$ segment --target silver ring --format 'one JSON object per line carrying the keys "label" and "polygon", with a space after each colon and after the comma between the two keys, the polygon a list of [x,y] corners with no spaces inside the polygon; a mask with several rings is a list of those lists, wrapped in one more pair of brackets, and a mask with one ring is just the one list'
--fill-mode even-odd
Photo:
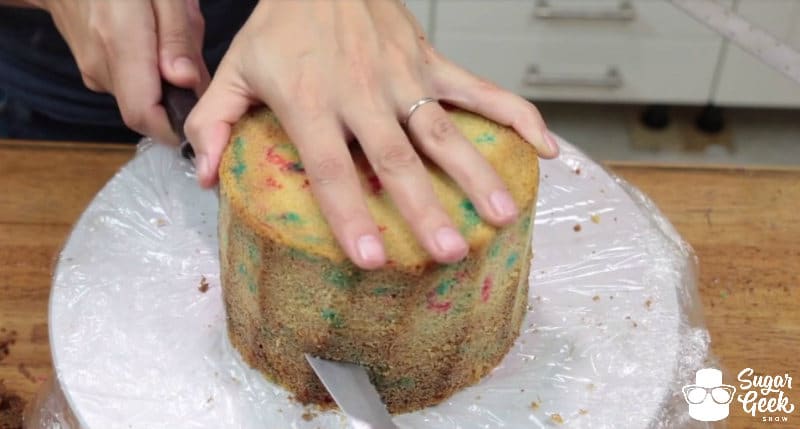
{"label": "silver ring", "polygon": [[409,109],[403,122],[403,126],[407,126],[411,118],[415,111],[425,104],[432,102],[436,102],[437,100],[433,98],[429,97],[424,97],[415,102]]}

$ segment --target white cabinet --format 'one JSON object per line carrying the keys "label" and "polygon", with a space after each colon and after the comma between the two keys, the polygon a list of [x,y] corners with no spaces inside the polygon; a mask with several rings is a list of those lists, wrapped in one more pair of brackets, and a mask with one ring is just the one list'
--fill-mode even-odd
{"label": "white cabinet", "polygon": [[706,103],[711,96],[713,79],[723,40],[663,0],[437,0],[433,38],[438,50],[466,68],[526,97],[538,100],[576,100],[630,102],[654,102],[700,104]]}
{"label": "white cabinet", "polygon": [[[713,97],[714,102],[721,105],[787,107],[800,107],[800,85],[760,61],[729,41],[722,63],[719,84]],[[800,51],[800,0],[741,0],[738,5],[738,12],[760,27],[767,29],[780,39]]]}

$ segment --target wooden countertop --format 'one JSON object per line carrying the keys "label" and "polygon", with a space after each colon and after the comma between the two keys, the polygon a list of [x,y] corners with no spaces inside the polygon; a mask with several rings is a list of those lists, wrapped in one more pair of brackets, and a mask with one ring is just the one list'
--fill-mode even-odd
{"label": "wooden countertop", "polygon": [[[800,383],[800,239],[800,169],[665,166],[610,162],[610,168],[649,195],[697,252],[700,263],[700,292],[714,352],[732,375],[749,366],[761,375],[790,373]],[[0,140],[0,322],[0,339],[16,330],[16,341],[5,359],[0,349],[0,377],[10,390],[29,400],[45,378],[51,375],[47,328],[47,303],[54,261],[73,224],[94,195],[122,164],[132,157],[135,148],[129,145],[110,145],[7,141]],[[730,428],[762,427],[763,423],[747,415],[734,402],[728,422]],[[797,408],[786,428],[800,426],[800,388],[786,392]],[[725,381],[738,386],[729,376]]]}

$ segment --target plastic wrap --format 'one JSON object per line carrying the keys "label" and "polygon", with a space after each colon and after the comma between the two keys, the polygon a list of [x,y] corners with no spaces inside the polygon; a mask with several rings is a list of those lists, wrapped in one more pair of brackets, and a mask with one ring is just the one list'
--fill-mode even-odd
{"label": "plastic wrap", "polygon": [[[50,304],[50,335],[57,380],[38,399],[27,421],[30,428],[346,428],[346,418],[338,411],[322,411],[295,403],[288,392],[270,383],[244,364],[228,342],[219,278],[216,228],[217,196],[197,188],[192,166],[169,147],[142,142],[137,157],[109,182],[80,219],[58,261]],[[693,253],[649,199],[563,141],[560,159],[541,162],[541,182],[535,222],[529,310],[520,337],[499,367],[477,385],[464,389],[438,406],[394,417],[400,428],[542,428],[560,426],[574,428],[672,428],[705,426],[689,419],[681,389],[708,360],[709,335],[703,325],[696,293],[696,262]]]}

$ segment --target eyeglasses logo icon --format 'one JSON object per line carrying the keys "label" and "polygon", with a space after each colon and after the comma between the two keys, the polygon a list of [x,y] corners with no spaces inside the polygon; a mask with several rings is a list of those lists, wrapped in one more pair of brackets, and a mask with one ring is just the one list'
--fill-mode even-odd
{"label": "eyeglasses logo icon", "polygon": [[729,414],[729,404],[733,400],[736,389],[734,386],[728,385],[722,383],[722,372],[716,369],[710,368],[697,370],[695,384],[684,386],[682,390],[686,401],[689,405],[689,414],[693,419],[706,422],[724,420]]}

